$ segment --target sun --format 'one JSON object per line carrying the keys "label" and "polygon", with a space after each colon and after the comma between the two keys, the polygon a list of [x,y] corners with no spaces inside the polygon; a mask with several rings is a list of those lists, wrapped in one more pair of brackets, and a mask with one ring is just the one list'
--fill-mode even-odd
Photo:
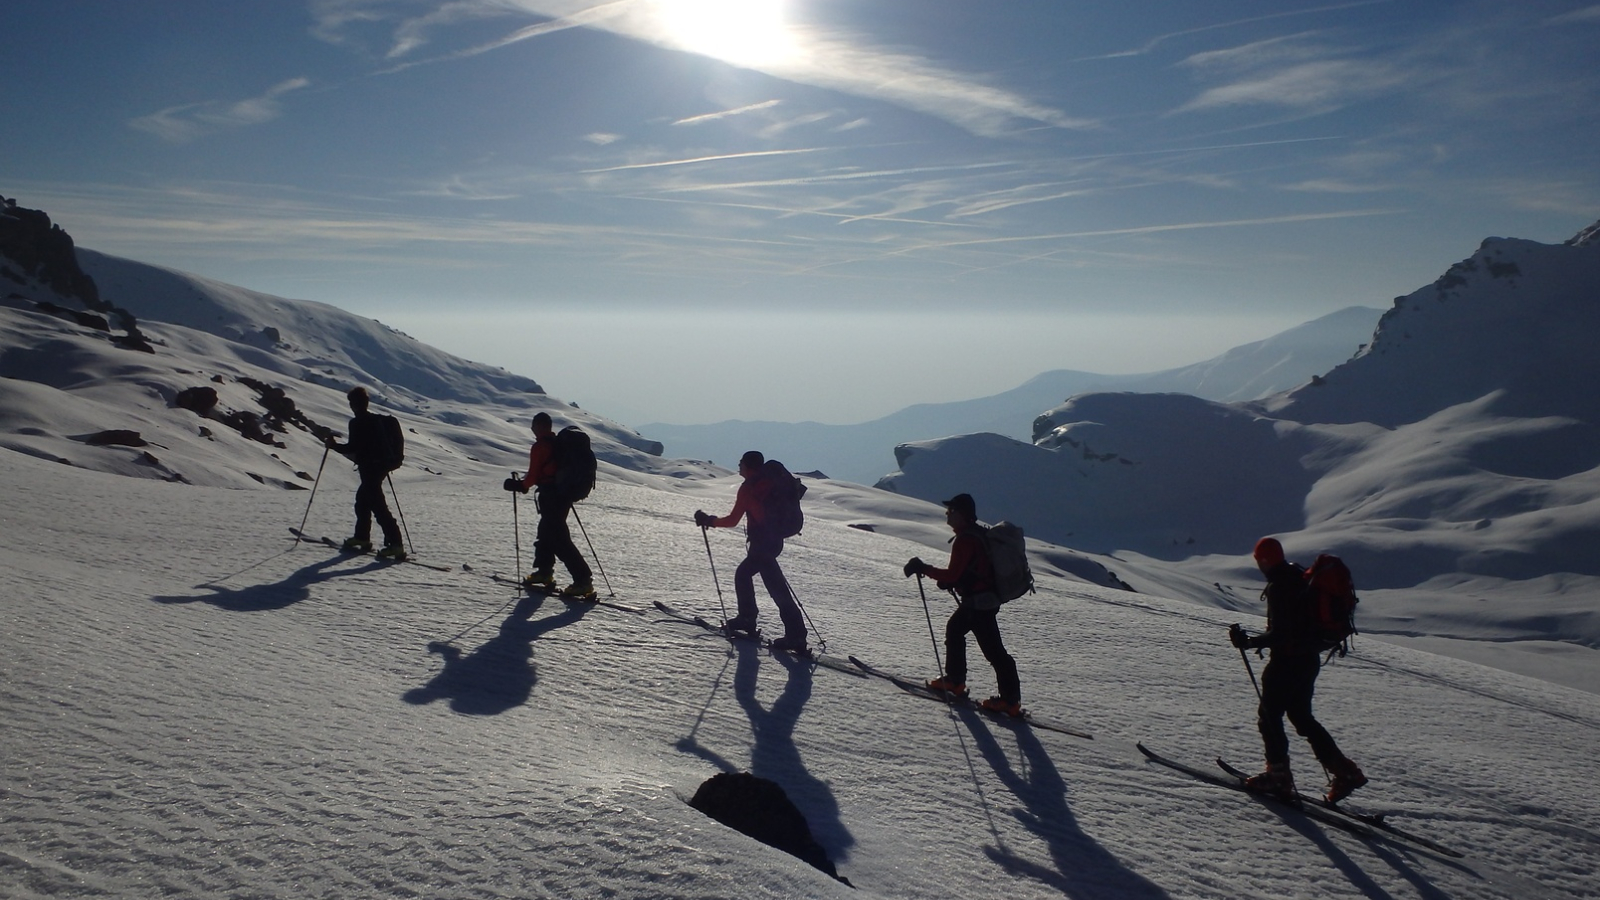
{"label": "sun", "polygon": [[723,60],[732,64],[756,68],[781,65],[797,53],[798,42],[784,15],[785,0],[654,0],[653,6],[669,43],[682,49]]}

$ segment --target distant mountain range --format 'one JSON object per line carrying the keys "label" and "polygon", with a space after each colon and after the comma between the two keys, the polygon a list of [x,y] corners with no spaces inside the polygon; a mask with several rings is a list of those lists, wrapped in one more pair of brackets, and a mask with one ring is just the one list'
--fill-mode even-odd
{"label": "distant mountain range", "polygon": [[1382,309],[1350,307],[1260,341],[1244,344],[1208,361],[1154,373],[1106,375],[1070,370],[1044,372],[1015,389],[991,396],[960,401],[914,405],[872,421],[848,425],[733,420],[709,425],[647,424],[639,432],[662,442],[667,455],[731,464],[745,450],[756,448],[798,470],[815,470],[837,479],[872,485],[889,470],[895,445],[950,435],[987,432],[1030,440],[1035,418],[1073,395],[1094,391],[1177,392],[1220,401],[1251,400],[1299,385],[1348,359],[1370,340]]}

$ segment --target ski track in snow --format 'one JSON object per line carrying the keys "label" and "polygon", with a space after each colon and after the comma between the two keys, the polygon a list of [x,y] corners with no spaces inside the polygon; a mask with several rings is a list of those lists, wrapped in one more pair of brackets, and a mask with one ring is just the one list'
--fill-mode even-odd
{"label": "ski track in snow", "polygon": [[[1054,579],[1001,614],[1029,708],[1096,734],[1093,742],[1002,724],[905,696],[891,684],[810,667],[660,616],[519,597],[485,576],[514,569],[510,502],[492,479],[396,477],[409,532],[420,557],[473,572],[376,563],[289,539],[308,495],[187,487],[89,472],[1,452],[4,591],[0,667],[4,816],[0,818],[0,897],[989,897],[1600,897],[1600,800],[1594,764],[1600,697],[1368,639],[1321,676],[1317,715],[1374,780],[1350,801],[1468,854],[1463,862],[1353,837],[1143,761],[1133,741],[1200,767],[1219,754],[1248,767],[1259,759],[1252,688],[1224,632],[1236,614]],[[934,654],[920,597],[899,566],[929,547],[814,519],[781,560],[829,651],[912,676],[932,675]],[[720,614],[693,509],[731,503],[732,484],[650,487],[604,482],[579,511],[619,600],[645,608],[655,599],[714,618]],[[718,770],[749,770],[783,784],[856,892],[703,816],[683,801]],[[328,471],[306,530],[339,538],[349,532],[353,478]],[[735,531],[709,536],[727,604],[743,543]],[[1304,741],[1293,739],[1302,788],[1321,782]],[[973,647],[971,683],[980,696],[992,690],[992,673]],[[532,504],[521,510],[523,566],[532,558]],[[951,601],[929,592],[936,629]],[[777,615],[758,587],[762,622],[773,628]]]}

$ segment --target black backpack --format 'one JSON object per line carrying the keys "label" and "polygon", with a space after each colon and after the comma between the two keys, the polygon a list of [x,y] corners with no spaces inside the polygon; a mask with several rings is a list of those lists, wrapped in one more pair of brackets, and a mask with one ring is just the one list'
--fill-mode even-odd
{"label": "black backpack", "polygon": [[392,472],[401,467],[404,461],[404,440],[402,428],[397,418],[391,415],[376,415],[380,426],[377,431],[379,439],[376,443],[376,454],[378,458],[374,460],[375,464],[385,472]]}
{"label": "black backpack", "polygon": [[590,494],[596,482],[598,465],[588,434],[576,426],[567,426],[555,435],[554,458],[556,467],[554,485],[562,496],[572,502],[583,500]]}
{"label": "black backpack", "polygon": [[763,465],[760,479],[768,483],[762,500],[766,524],[773,535],[783,538],[799,535],[805,523],[800,501],[807,489],[804,483],[777,460],[767,460]]}

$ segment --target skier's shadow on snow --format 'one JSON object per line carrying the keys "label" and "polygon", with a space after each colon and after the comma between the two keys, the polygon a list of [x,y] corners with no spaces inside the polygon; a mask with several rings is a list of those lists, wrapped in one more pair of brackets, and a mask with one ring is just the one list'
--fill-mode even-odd
{"label": "skier's shadow on snow", "polygon": [[[754,741],[750,755],[750,773],[779,784],[804,816],[814,837],[836,864],[842,861],[855,840],[841,820],[838,804],[829,786],[807,770],[792,737],[801,714],[812,694],[812,665],[785,652],[770,653],[747,641],[732,641],[737,660],[733,685],[736,700],[749,718]],[[772,658],[788,673],[784,688],[770,707],[763,708],[755,695],[762,658]],[[738,772],[742,769],[699,743],[691,736],[677,742],[678,749],[703,757],[725,772]]]}
{"label": "skier's shadow on snow", "polygon": [[343,568],[351,557],[334,555],[297,570],[278,582],[235,588],[224,587],[214,581],[195,586],[211,591],[211,595],[169,595],[151,597],[154,602],[168,604],[204,602],[230,612],[259,612],[280,610],[309,598],[312,586],[336,577],[358,574],[387,566],[389,563],[371,560],[365,565],[357,568]]}
{"label": "skier's shadow on snow", "polygon": [[989,719],[967,708],[958,713],[986,761],[1009,790],[1027,808],[1014,811],[1017,820],[1046,843],[1055,866],[1054,870],[1011,853],[996,834],[996,845],[984,845],[985,854],[1008,871],[1035,879],[1073,898],[1168,898],[1168,894],[1154,883],[1124,866],[1116,857],[1080,829],[1067,801],[1067,787],[1034,730],[1021,723],[1007,730],[1014,734],[1026,762],[1025,771],[1017,771],[990,729]]}
{"label": "skier's shadow on snow", "polygon": [[[1349,879],[1351,885],[1373,900],[1393,900],[1394,895],[1379,885],[1365,869],[1334,842],[1322,828],[1305,817],[1279,808],[1274,802],[1263,798],[1252,798],[1264,808],[1275,812],[1287,826],[1298,832],[1324,852],[1332,864]],[[1369,842],[1368,847],[1374,854],[1382,859],[1415,888],[1417,895],[1425,900],[1449,900],[1449,895],[1435,886],[1394,849],[1376,842]],[[1453,861],[1446,864],[1472,874],[1478,874],[1459,863]]]}
{"label": "skier's shadow on snow", "polygon": [[429,652],[440,654],[445,667],[425,685],[406,692],[402,698],[409,704],[422,705],[449,698],[452,711],[465,715],[496,715],[524,705],[530,697],[538,678],[532,660],[532,643],[551,631],[576,623],[593,608],[593,604],[571,603],[561,613],[535,620],[530,617],[544,604],[545,596],[537,595],[522,598],[494,637],[466,655],[452,643],[435,641],[428,645]]}

